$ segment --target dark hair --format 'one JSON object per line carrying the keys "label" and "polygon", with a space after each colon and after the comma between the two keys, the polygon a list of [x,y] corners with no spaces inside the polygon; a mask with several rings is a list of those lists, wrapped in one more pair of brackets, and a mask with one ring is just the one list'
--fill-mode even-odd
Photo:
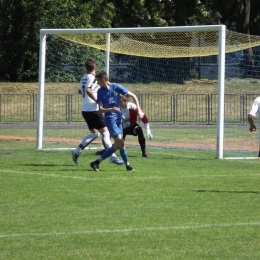
{"label": "dark hair", "polygon": [[96,74],[96,78],[102,79],[103,77],[107,82],[109,79],[107,73],[104,71],[100,71],[100,72]]}
{"label": "dark hair", "polygon": [[96,69],[96,64],[94,59],[93,58],[89,58],[85,60],[85,64],[86,70],[88,72],[94,71],[92,70]]}
{"label": "dark hair", "polygon": [[123,97],[127,102],[129,100],[130,96],[129,94],[123,95],[124,94],[120,94],[120,97]]}

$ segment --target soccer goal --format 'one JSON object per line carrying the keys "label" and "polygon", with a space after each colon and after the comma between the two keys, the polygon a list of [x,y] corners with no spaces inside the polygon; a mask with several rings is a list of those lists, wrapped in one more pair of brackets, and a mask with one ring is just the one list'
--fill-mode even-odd
{"label": "soccer goal", "polygon": [[[56,149],[74,148],[88,131],[85,123],[81,117],[81,97],[77,93],[78,84],[85,71],[83,64],[86,57],[94,57],[100,70],[106,70],[109,75],[111,81],[122,83],[131,90],[134,89],[139,98],[142,107],[148,116],[155,139],[151,141],[147,140],[147,146],[174,149],[194,149],[215,150],[218,159],[238,153],[243,152],[243,156],[252,155],[257,148],[257,137],[249,134],[246,117],[254,98],[258,93],[251,92],[240,95],[236,93],[225,93],[225,85],[229,84],[235,88],[246,84],[250,86],[256,84],[247,80],[249,70],[254,80],[257,70],[255,62],[253,72],[243,64],[247,55],[255,56],[257,52],[251,49],[260,45],[259,37],[250,37],[229,31],[222,25],[211,25],[207,26],[195,26],[142,28],[72,29],[40,29],[40,53],[37,132],[37,149],[47,148]],[[127,138],[126,145],[138,145],[136,138]],[[180,91],[182,85],[185,90]],[[97,145],[102,143],[98,140]]]}

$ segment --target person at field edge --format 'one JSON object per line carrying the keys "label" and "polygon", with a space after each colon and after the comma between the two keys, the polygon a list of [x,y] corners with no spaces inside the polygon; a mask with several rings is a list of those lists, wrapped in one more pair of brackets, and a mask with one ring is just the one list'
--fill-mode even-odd
{"label": "person at field edge", "polygon": [[[138,125],[137,120],[138,116],[140,119],[144,124],[145,130],[146,128],[146,133],[147,137],[151,140],[153,139],[153,135],[151,132],[149,122],[147,117],[143,111],[138,109],[135,103],[131,102],[129,102],[129,96],[128,94],[124,96],[120,94],[120,107],[122,116],[123,134],[123,139],[125,140],[126,135],[129,135],[138,136],[138,141],[141,149],[142,155],[142,157],[146,157],[149,158],[150,156],[146,151],[146,141],[144,135],[143,130],[139,124]],[[103,154],[105,150],[105,149],[95,154]]]}
{"label": "person at field edge", "polygon": [[[108,129],[104,122],[103,114],[98,110],[98,106],[95,101],[97,97],[97,92],[100,87],[97,83],[95,76],[96,70],[96,64],[94,59],[88,58],[85,62],[86,74],[82,77],[78,88],[78,92],[82,97],[82,115],[91,133],[85,136],[80,143],[77,148],[71,151],[72,155],[72,159],[74,163],[78,164],[78,159],[82,151],[91,143],[101,134],[102,138],[102,143],[106,150],[112,146]],[[120,165],[125,163],[120,159],[112,152],[110,155],[110,162]]]}
{"label": "person at field edge", "polygon": [[96,160],[90,163],[90,165],[94,171],[99,171],[99,164],[113,153],[119,149],[122,158],[125,164],[127,171],[131,172],[135,171],[130,165],[128,160],[128,156],[125,147],[123,136],[122,122],[120,106],[120,94],[124,95],[128,95],[133,98],[136,104],[138,109],[141,110],[140,107],[139,102],[135,94],[131,92],[127,89],[121,85],[117,83],[113,83],[109,82],[108,76],[105,71],[100,71],[96,76],[100,88],[97,93],[97,99],[96,101],[99,106],[99,110],[104,113],[105,123],[109,130],[110,135],[114,140],[114,144],[108,149]]}
{"label": "person at field edge", "polygon": [[[256,131],[256,126],[254,122],[254,118],[258,113],[258,118],[260,118],[260,96],[254,100],[254,101],[251,109],[248,115],[248,121],[250,126],[249,128],[250,132],[252,132]],[[258,129],[258,136],[259,146],[258,157],[260,157],[260,132]],[[258,122],[258,127],[260,130],[260,119]]]}

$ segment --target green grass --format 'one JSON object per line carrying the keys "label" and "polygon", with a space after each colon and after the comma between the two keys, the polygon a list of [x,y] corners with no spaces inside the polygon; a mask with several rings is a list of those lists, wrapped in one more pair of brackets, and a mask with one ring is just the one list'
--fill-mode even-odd
{"label": "green grass", "polygon": [[135,169],[135,173],[128,173],[123,166],[112,165],[106,160],[100,166],[100,172],[93,172],[88,163],[96,158],[93,151],[84,151],[79,159],[79,165],[73,165],[69,151],[36,151],[35,143],[0,141],[0,191],[0,259],[119,259],[183,259],[187,260],[192,259],[260,259],[260,215],[259,160],[215,160],[215,153],[202,151],[151,150],[152,157],[148,159],[140,157],[140,149],[128,149],[130,163]]}
{"label": "green grass", "polygon": [[[197,80],[193,79],[195,80],[188,81],[183,84],[171,84],[158,82],[154,82],[147,84],[139,83],[137,84],[123,83],[124,86],[135,93],[185,93],[190,94],[195,93],[218,94],[218,84],[216,80]],[[235,79],[229,79],[225,81],[225,93],[244,94],[254,93],[259,93],[259,80],[249,78],[241,79],[233,78]],[[0,82],[0,93],[11,94],[38,94],[38,82]],[[77,94],[78,82],[70,82],[68,83],[46,83],[45,88],[45,93],[56,93]]]}

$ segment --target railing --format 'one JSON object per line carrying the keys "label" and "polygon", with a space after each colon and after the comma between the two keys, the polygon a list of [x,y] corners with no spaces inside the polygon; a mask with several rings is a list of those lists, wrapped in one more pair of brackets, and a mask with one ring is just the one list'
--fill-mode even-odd
{"label": "railing", "polygon": [[[185,124],[187,123],[200,124],[216,124],[217,120],[217,94],[138,94],[141,106],[147,115],[150,122],[157,122]],[[0,123],[23,122],[37,122],[37,109],[38,99],[37,94],[0,94]],[[45,122],[82,122],[81,109],[81,96],[74,94],[45,94],[44,111],[44,118]],[[247,122],[247,115],[251,107],[254,100],[259,94],[225,94],[225,123],[243,124]]]}

